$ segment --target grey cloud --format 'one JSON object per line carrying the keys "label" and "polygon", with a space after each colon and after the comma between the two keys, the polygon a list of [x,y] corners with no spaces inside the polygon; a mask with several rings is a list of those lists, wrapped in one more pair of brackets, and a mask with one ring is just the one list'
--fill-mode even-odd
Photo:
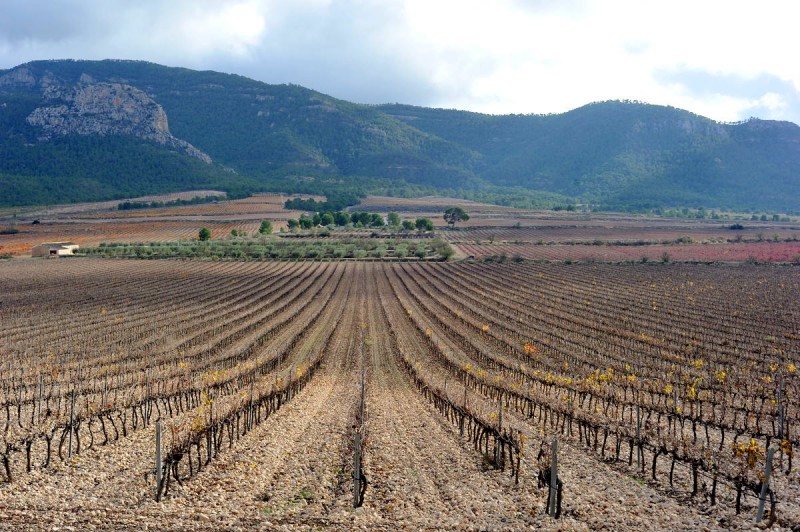
{"label": "grey cloud", "polygon": [[205,4],[195,0],[172,0],[168,2],[132,2],[128,0],[65,0],[58,2],[43,0],[4,0],[4,16],[0,17],[0,69],[9,68],[30,60],[58,58],[91,59],[109,58],[146,60],[168,65],[235,73],[269,83],[295,83],[344,99],[360,103],[404,102],[425,105],[441,99],[435,88],[396,47],[404,46],[403,20],[396,3],[363,0],[335,1],[325,6],[310,7],[301,3],[265,3],[268,30],[261,43],[244,58],[218,51],[209,56],[195,56],[177,47],[157,49],[141,45],[155,32],[168,32],[171,24],[182,19],[187,9],[200,10]]}
{"label": "grey cloud", "polygon": [[[739,76],[715,74],[710,72],[686,69],[677,71],[663,71],[656,76],[657,80],[664,83],[681,83],[694,96],[702,97],[714,94],[721,94],[733,97],[756,100],[768,93],[775,93],[780,95],[786,103],[787,107],[776,114],[776,111],[765,106],[758,106],[748,109],[749,115],[764,118],[791,121],[800,125],[800,94],[791,82],[783,80],[775,76],[765,74],[752,79],[747,79]],[[750,116],[741,116],[742,120]]]}
{"label": "grey cloud", "polygon": [[45,0],[4,0],[2,8],[2,15],[0,19],[0,42],[14,44],[36,42],[52,42],[82,35],[89,29],[97,27],[96,21],[100,15],[100,9],[91,9],[91,5],[82,0],[64,0],[57,2]]}
{"label": "grey cloud", "polygon": [[387,38],[387,34],[402,34],[401,21],[387,3],[335,2],[328,8],[303,15],[302,28],[295,25],[296,19],[288,18],[286,24],[270,31],[251,63],[241,62],[242,73],[263,81],[296,83],[341,98],[360,103],[372,103],[402,102],[423,105],[439,98],[433,86],[416,71],[414,65],[404,61],[403,56],[393,46],[403,46],[402,39],[398,42]]}

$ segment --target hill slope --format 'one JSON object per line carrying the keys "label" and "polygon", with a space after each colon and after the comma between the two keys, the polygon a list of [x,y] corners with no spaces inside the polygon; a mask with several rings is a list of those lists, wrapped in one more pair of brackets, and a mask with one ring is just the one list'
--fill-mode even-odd
{"label": "hill slope", "polygon": [[784,211],[800,211],[800,128],[794,124],[756,120],[734,125],[720,124],[678,109],[627,102],[599,102],[559,115],[491,115],[399,105],[367,106],[350,103],[298,86],[266,84],[235,75],[187,70],[134,61],[39,61],[0,72],[0,204],[88,200],[214,186],[232,190],[260,188],[296,192],[411,190],[413,186],[470,193],[487,193],[506,200],[547,196],[552,201],[587,201],[614,207],[697,206]]}
{"label": "hill slope", "polygon": [[477,170],[483,178],[494,184],[546,190],[618,207],[684,205],[797,211],[800,206],[800,127],[791,123],[752,119],[739,124],[721,124],[679,109],[629,102],[602,102],[588,105],[560,115],[513,115],[499,116],[398,105],[379,106],[382,111],[402,119],[415,127],[465,146],[482,155],[483,166]]}
{"label": "hill slope", "polygon": [[[131,187],[145,194],[188,186],[234,185],[311,192],[347,185],[341,176],[377,176],[436,186],[455,181],[480,186],[480,181],[468,168],[476,155],[463,147],[436,138],[372,108],[341,101],[298,86],[265,84],[235,75],[194,71],[134,61],[44,61],[25,64],[0,74],[0,172],[13,187],[24,189],[25,176],[52,177],[52,181],[69,182],[88,177],[100,196],[125,195]],[[130,113],[118,113],[118,120],[106,118],[127,104],[118,95],[133,92],[144,95]],[[64,187],[35,178],[36,190],[60,190]],[[126,168],[132,157],[153,168],[152,173],[138,166]],[[117,154],[117,166],[101,161],[109,154]],[[87,113],[85,101],[88,92],[96,97]]]}

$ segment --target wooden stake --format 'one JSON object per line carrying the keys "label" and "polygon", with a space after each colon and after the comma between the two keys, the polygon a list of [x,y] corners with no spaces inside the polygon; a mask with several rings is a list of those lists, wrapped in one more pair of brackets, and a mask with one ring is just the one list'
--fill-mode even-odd
{"label": "wooden stake", "polygon": [[156,424],[156,439],[155,466],[156,488],[156,501],[160,503],[161,497],[161,491],[163,479],[162,478],[162,448],[161,450],[162,428],[161,423],[159,420]]}
{"label": "wooden stake", "polygon": [[74,413],[75,397],[75,393],[74,388],[71,392],[70,420],[69,429],[68,457],[70,460],[72,456],[73,440]]}
{"label": "wooden stake", "polygon": [[765,501],[767,496],[772,468],[772,463],[775,450],[773,446],[768,451],[764,474],[764,481],[761,488],[755,521],[757,524],[761,522],[763,518]]}
{"label": "wooden stake", "polygon": [[548,513],[551,517],[555,517],[557,510],[558,482],[558,467],[557,458],[558,444],[557,439],[553,439],[551,446],[551,464],[550,493]]}
{"label": "wooden stake", "polygon": [[41,408],[43,400],[44,384],[43,380],[43,376],[44,375],[40,374],[38,379],[39,381],[38,398],[37,413],[37,417],[40,422],[41,420]]}
{"label": "wooden stake", "polygon": [[641,448],[640,443],[641,433],[641,422],[640,407],[637,403],[636,408],[637,421],[636,432],[637,456],[637,470],[641,469]]}
{"label": "wooden stake", "polygon": [[355,432],[354,451],[354,465],[353,478],[354,482],[353,495],[353,507],[356,508],[360,506],[361,482],[361,436],[359,432]]}

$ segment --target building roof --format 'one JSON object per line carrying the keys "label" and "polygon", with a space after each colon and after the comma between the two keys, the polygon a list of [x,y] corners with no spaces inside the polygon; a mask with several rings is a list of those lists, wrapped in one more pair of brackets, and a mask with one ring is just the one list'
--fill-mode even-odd
{"label": "building roof", "polygon": [[46,242],[38,244],[36,245],[39,246],[74,246],[78,245],[74,242],[69,241],[65,241],[63,242]]}

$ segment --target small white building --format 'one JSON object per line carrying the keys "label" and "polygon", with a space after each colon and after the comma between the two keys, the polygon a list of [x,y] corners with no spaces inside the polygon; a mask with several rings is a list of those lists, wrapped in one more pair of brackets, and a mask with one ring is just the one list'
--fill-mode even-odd
{"label": "small white building", "polygon": [[46,243],[42,243],[32,248],[31,253],[32,257],[47,257],[70,256],[74,255],[74,251],[80,246],[73,242],[48,242]]}

